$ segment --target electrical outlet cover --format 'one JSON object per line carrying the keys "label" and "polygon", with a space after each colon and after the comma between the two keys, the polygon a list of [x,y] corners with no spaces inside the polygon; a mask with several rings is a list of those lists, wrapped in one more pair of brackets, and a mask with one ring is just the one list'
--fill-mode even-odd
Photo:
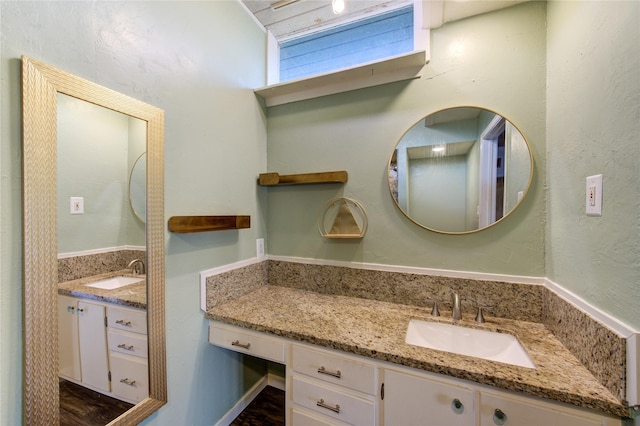
{"label": "electrical outlet cover", "polygon": [[603,195],[602,174],[597,175],[586,177],[586,199],[585,203],[587,216],[602,216],[602,205]]}

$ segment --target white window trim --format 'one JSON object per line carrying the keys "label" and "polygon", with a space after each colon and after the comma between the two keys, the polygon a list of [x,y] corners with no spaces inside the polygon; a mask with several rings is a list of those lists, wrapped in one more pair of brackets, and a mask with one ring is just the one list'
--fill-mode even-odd
{"label": "white window trim", "polygon": [[277,40],[271,32],[267,30],[266,81],[268,86],[254,90],[257,94],[265,99],[268,107],[306,99],[367,87],[420,77],[423,66],[430,61],[430,30],[423,27],[423,2],[419,0],[414,0],[414,51],[408,53],[323,74],[281,83],[279,81],[280,48]]}

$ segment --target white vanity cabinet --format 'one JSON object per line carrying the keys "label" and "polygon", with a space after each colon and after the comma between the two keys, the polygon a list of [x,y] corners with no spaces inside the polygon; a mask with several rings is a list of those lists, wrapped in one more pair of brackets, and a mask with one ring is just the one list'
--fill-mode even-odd
{"label": "white vanity cabinet", "polygon": [[145,310],[126,308],[106,303],[62,295],[58,295],[58,324],[59,376],[70,381],[110,396],[132,403],[137,403],[148,396],[147,330]]}
{"label": "white vanity cabinet", "polygon": [[148,354],[147,331],[147,318],[146,311],[116,306],[107,307],[108,341],[111,372],[112,392],[114,397],[133,403],[138,403],[148,396],[149,392],[148,377]]}
{"label": "white vanity cabinet", "polygon": [[105,322],[105,313],[106,309],[104,305],[82,301],[78,301],[78,324],[82,382],[96,390],[108,392],[110,390],[109,373],[109,364],[107,346]]}
{"label": "white vanity cabinet", "polygon": [[286,365],[286,421],[288,426],[335,426],[346,425],[387,426],[447,426],[451,425],[478,426],[510,425],[515,426],[597,426],[621,426],[622,422],[619,418],[564,404],[524,395],[438,374],[349,354],[213,321],[210,323],[209,342],[215,345],[282,363]]}
{"label": "white vanity cabinet", "polygon": [[436,424],[440,426],[458,426],[475,424],[475,393],[473,388],[447,380],[443,377],[412,374],[408,371],[398,371],[390,369],[384,369],[384,385],[382,398],[384,425],[423,425]]}
{"label": "white vanity cabinet", "polygon": [[64,378],[84,385],[98,391],[109,392],[110,388],[109,379],[109,368],[105,324],[105,309],[103,305],[67,296],[58,296],[58,325],[59,375]]}
{"label": "white vanity cabinet", "polygon": [[58,295],[58,338],[59,360],[59,375],[64,378],[74,381],[81,381],[81,374],[80,353],[77,315],[78,299],[66,296]]}
{"label": "white vanity cabinet", "polygon": [[499,391],[489,390],[481,390],[479,394],[479,426],[511,425],[536,426],[542,425],[549,426],[605,426],[622,425],[620,420],[579,409],[536,399]]}
{"label": "white vanity cabinet", "polygon": [[304,345],[292,343],[290,349],[291,353],[288,365],[287,382],[289,386],[290,416],[293,425],[310,423],[331,425],[335,424],[374,425],[378,424],[378,369],[375,363],[365,362],[361,359],[333,351],[322,350]]}
{"label": "white vanity cabinet", "polygon": [[485,386],[411,369],[390,367],[384,369],[384,395],[383,399],[384,425],[435,425],[439,426],[460,425],[499,426],[503,425],[522,426],[621,426],[621,420],[576,407],[490,388]]}

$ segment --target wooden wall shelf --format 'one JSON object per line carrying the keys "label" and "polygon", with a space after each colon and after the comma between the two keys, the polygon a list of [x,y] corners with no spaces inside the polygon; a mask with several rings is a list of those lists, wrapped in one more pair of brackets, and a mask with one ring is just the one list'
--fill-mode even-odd
{"label": "wooden wall shelf", "polygon": [[230,215],[228,216],[174,216],[169,219],[168,224],[169,231],[176,233],[190,233],[227,230],[240,229],[245,229],[250,228],[250,216],[246,215]]}
{"label": "wooden wall shelf", "polygon": [[264,173],[259,175],[258,184],[262,186],[292,185],[301,184],[335,183],[346,183],[348,180],[348,173],[345,171],[333,171],[329,172],[325,172],[287,175],[280,175],[277,173]]}

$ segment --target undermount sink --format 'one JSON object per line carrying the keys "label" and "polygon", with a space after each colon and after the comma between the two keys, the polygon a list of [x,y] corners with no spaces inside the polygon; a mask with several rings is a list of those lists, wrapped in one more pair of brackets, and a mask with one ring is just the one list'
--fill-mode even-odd
{"label": "undermount sink", "polygon": [[424,321],[415,319],[411,319],[408,325],[405,342],[412,345],[500,362],[535,369],[535,365],[516,337],[509,334],[471,328],[450,324]]}
{"label": "undermount sink", "polygon": [[86,284],[84,286],[102,289],[111,290],[137,283],[145,279],[145,275],[134,276],[136,277],[126,276],[117,276],[104,279]]}

